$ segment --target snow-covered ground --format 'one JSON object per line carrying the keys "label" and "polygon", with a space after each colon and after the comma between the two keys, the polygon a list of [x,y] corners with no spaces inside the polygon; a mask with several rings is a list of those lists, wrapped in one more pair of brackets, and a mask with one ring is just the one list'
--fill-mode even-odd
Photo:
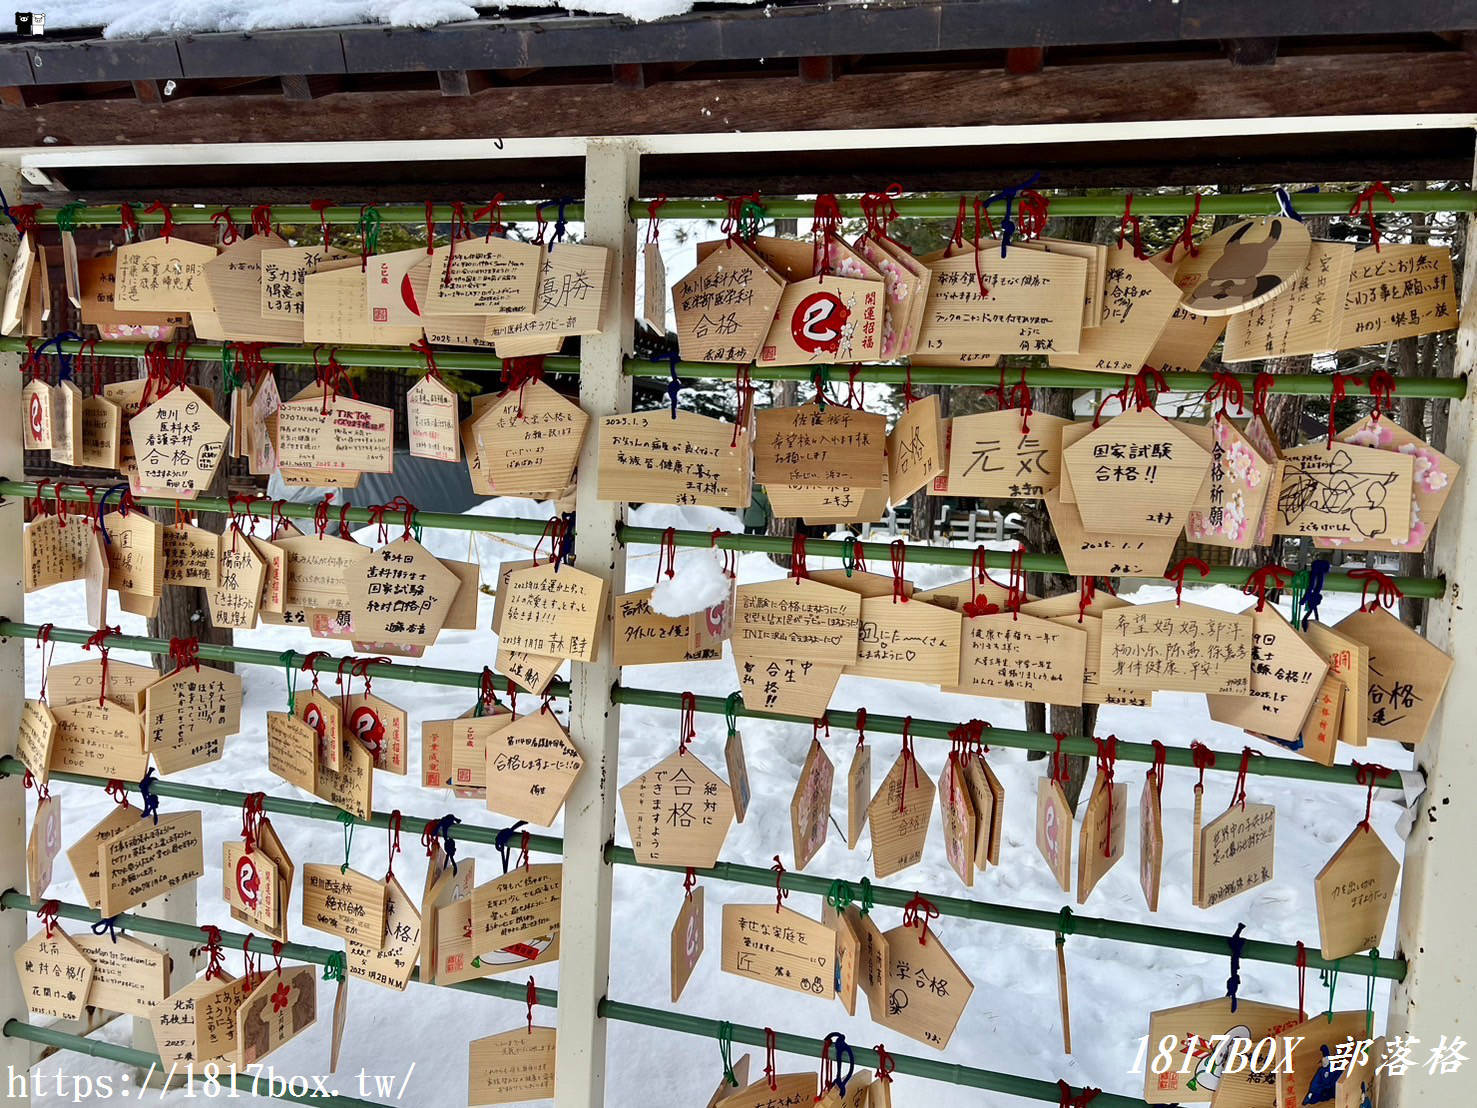
{"label": "snow-covered ground", "polygon": [[[707,882],[707,948],[677,1008],[692,1014],[813,1035],[840,1029],[849,1042],[1001,1071],[1133,1094],[1143,1081],[1129,1072],[1152,1010],[1224,995],[1229,959],[1077,937],[1067,940],[1075,1051],[1061,1053],[1053,935],[945,917],[934,926],[976,988],[948,1050],[940,1054],[870,1022],[863,999],[853,1019],[839,1005],[719,973],[721,903],[765,901],[772,890]],[[1363,814],[1363,789],[1252,778],[1250,796],[1278,809],[1275,881],[1207,912],[1188,904],[1193,771],[1170,768],[1164,792],[1164,878],[1159,913],[1147,913],[1137,879],[1138,823],[1129,815],[1126,858],[1104,878],[1080,912],[1228,935],[1243,921],[1249,938],[1318,944],[1313,877]],[[465,1103],[467,1041],[521,1024],[523,1005],[414,983],[401,997],[354,980],[339,1075],[328,1084],[358,1096],[355,1074],[399,1072],[417,1064],[404,1104],[443,1106]],[[1028,763],[1023,752],[997,750],[989,756],[1007,791],[1002,861],[965,890],[945,860],[936,810],[923,862],[884,884],[1056,911],[1066,902],[1034,847],[1034,789],[1045,763]],[[615,874],[611,998],[667,1009],[670,929],[682,896],[680,875],[619,866]],[[610,1029],[607,1103],[616,1106],[705,1104],[722,1073],[717,1045],[685,1035],[614,1022]],[[792,858],[788,801],[810,739],[810,727],[746,720],[741,723],[754,795],[746,821],[729,832],[724,857],[767,868],[774,854]],[[452,811],[469,823],[506,824],[478,803],[419,788],[419,722],[460,712],[472,703],[469,692],[380,680],[375,688],[410,712],[414,739],[410,776],[376,775],[374,806],[426,818]],[[263,713],[285,705],[284,675],[279,668],[247,667],[243,731],[228,741],[223,761],[180,775],[185,780],[292,796],[295,790],[266,769]],[[832,704],[884,713],[1023,726],[1021,705],[951,694],[909,683],[843,678]],[[1203,697],[1162,693],[1152,709],[1106,708],[1098,732],[1182,747],[1197,739],[1234,751],[1249,741],[1268,754],[1280,752],[1208,719]],[[630,706],[623,710],[618,783],[627,782],[676,747],[678,718],[674,712]],[[721,661],[628,668],[625,684],[719,695],[737,687],[730,657]],[[221,900],[221,843],[240,835],[239,812],[206,808],[206,874],[198,887],[200,920],[237,930]],[[340,862],[344,856],[340,826],[282,816],[273,820],[296,863]],[[1023,1104],[1012,1097],[899,1076],[892,1098],[898,1107]],[[277,1071],[321,1075],[327,1068],[332,989],[324,989],[318,1025],[270,1058]],[[1296,970],[1247,960],[1241,967],[1241,997],[1296,1004]],[[112,802],[101,790],[58,783],[67,845],[104,816]],[[834,830],[805,872],[856,880],[871,873],[867,836],[852,853]],[[27,620],[83,627],[83,588],[60,586],[27,598]],[[465,668],[493,656],[488,633],[454,632],[428,651],[427,664]],[[741,529],[725,512],[650,507],[632,514],[640,525]],[[528,540],[477,537],[484,582],[493,582],[500,560],[527,557]],[[724,731],[722,717],[699,716],[695,752],[722,774]],[[825,745],[838,770],[832,810],[844,820],[844,777],[856,734],[838,728]],[[386,864],[386,837],[362,830],[353,843],[354,866],[377,876]],[[408,889],[418,889],[425,864],[410,819],[396,871]],[[62,1052],[38,1066],[36,1074],[118,1072],[120,1067]],[[307,646],[303,631],[263,627],[240,641],[274,651]],[[653,547],[632,549],[627,588],[648,587],[657,573]],[[428,530],[425,541],[439,556],[467,558],[467,534]],[[1376,803],[1373,826],[1399,856],[1398,805]],[[1207,819],[1229,802],[1234,776],[1211,772],[1205,789]],[[1239,591],[1221,586],[1194,590],[1194,602],[1238,610],[1249,602]],[[1375,741],[1360,759],[1405,769],[1411,757],[1397,745]],[[898,736],[874,734],[874,785],[898,754]],[[778,578],[782,571],[760,554],[739,560],[742,581]],[[943,766],[948,744],[919,739],[917,757],[935,780]],[[49,896],[78,902],[80,891],[63,854]],[[499,500],[481,510],[540,519],[549,513],[528,501]],[[964,569],[915,566],[920,588],[961,579]],[[480,878],[498,872],[495,851],[463,842],[460,855],[478,857]],[[1322,614],[1330,624],[1352,609],[1355,597],[1329,593]],[[1337,1000],[1345,1008],[1363,1005],[1364,981],[1344,978]],[[1120,763],[1136,811],[1144,766]],[[818,917],[821,898],[796,893],[786,905]],[[294,917],[292,938],[333,947],[334,938],[304,929]],[[129,1020],[122,1018],[99,1036],[127,1043]],[[816,1058],[784,1057],[782,1070],[816,1070]],[[1389,989],[1382,983],[1376,995],[1376,1028],[1382,1027]],[[1172,598],[1168,586],[1141,589],[1133,600]],[[898,909],[876,910],[884,930],[900,922]],[[88,657],[76,647],[62,645],[56,663]],[[536,973],[540,986],[558,986],[556,966]],[[34,652],[27,654],[31,695],[40,680]],[[124,615],[123,631],[142,634],[142,620]],[[1312,974],[1308,1007],[1324,1003]],[[36,1102],[49,1108],[72,1100],[48,1095]],[[491,622],[491,598],[483,597],[481,623]],[[1382,950],[1393,951],[1393,912]],[[187,807],[166,797],[164,811]],[[239,973],[239,952],[227,964]]]}

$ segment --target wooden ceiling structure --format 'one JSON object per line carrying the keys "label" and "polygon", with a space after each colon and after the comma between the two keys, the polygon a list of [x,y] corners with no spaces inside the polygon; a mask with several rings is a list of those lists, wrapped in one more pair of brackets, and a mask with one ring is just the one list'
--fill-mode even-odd
{"label": "wooden ceiling structure", "polygon": [[[1213,183],[1226,187],[1289,181],[1471,179],[1473,133],[1465,125],[1388,133],[1362,124],[1365,116],[1477,115],[1477,0],[1298,2],[1283,0],[887,0],[865,4],[782,2],[759,6],[703,6],[685,15],[652,22],[522,9],[428,29],[353,27],[106,40],[97,33],[66,32],[0,42],[0,145],[12,148],[157,146],[163,144],[492,139],[795,132],[793,149],[736,153],[657,152],[642,158],[644,194],[707,195],[757,189],[768,194],[862,190],[900,179],[911,189],[972,189],[1041,171],[1043,185],[1060,188]],[[111,200],[166,193],[173,202],[300,201],[352,191],[354,200],[453,199],[496,187],[513,199],[580,194],[582,159],[568,156],[480,159],[292,161],[290,147],[266,165],[70,165],[30,173],[32,198]],[[938,139],[858,149],[807,149],[804,132],[1313,116],[1348,117],[1350,128],[1319,133],[1080,142],[1051,139],[994,146],[940,147]]]}

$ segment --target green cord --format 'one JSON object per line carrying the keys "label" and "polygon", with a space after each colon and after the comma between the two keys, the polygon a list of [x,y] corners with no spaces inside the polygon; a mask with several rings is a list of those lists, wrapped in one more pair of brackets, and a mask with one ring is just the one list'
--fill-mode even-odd
{"label": "green cord", "polygon": [[739,1081],[732,1067],[731,1059],[733,1043],[733,1024],[727,1021],[723,1021],[719,1023],[718,1036],[718,1042],[724,1070],[724,1081],[732,1087],[739,1087]]}
{"label": "green cord", "polygon": [[335,950],[330,953],[323,967],[322,979],[326,981],[334,981],[343,982],[346,978],[346,956],[344,951]]}
{"label": "green cord", "polygon": [[1296,572],[1290,581],[1289,596],[1293,624],[1297,624],[1300,619],[1300,613],[1303,601],[1310,583],[1310,572],[1305,568]]}
{"label": "green cord", "polygon": [[843,912],[852,902],[854,898],[853,890],[848,882],[840,879],[834,879],[831,884],[826,896],[826,903],[839,912]]}
{"label": "green cord", "polygon": [[1374,1000],[1378,969],[1379,953],[1377,948],[1373,948],[1370,952],[1371,970],[1367,978],[1366,995],[1366,1037],[1373,1038],[1374,1033]]}
{"label": "green cord", "polygon": [[842,566],[847,577],[851,578],[858,565],[858,560],[856,554],[857,541],[855,537],[849,535],[842,539],[843,548],[841,555]]}
{"label": "green cord", "polygon": [[358,226],[366,254],[373,254],[378,252],[379,235],[382,223],[382,216],[375,206],[371,204],[364,206],[359,217]]}
{"label": "green cord", "polygon": [[285,677],[288,693],[288,714],[292,715],[296,714],[295,700],[297,667],[293,664],[297,653],[293,650],[286,650],[281,653],[279,659],[285,670]]}
{"label": "green cord", "polygon": [[87,206],[81,202],[72,202],[58,209],[56,220],[57,226],[64,234],[74,234],[78,225],[77,214]]}
{"label": "green cord", "polygon": [[726,720],[728,737],[732,738],[738,733],[737,720],[737,709],[742,700],[739,691],[731,692],[726,698],[724,705],[724,712]]}
{"label": "green cord", "polygon": [[1056,946],[1064,946],[1066,935],[1075,933],[1076,927],[1070,907],[1065,906],[1061,909],[1059,921],[1055,936]]}
{"label": "green cord", "polygon": [[237,357],[234,345],[226,342],[221,348],[221,354],[223,389],[225,396],[229,398],[240,385],[241,381],[235,370],[235,365]]}
{"label": "green cord", "polygon": [[747,241],[752,241],[758,234],[761,229],[761,225],[766,213],[765,208],[756,201],[748,200],[741,205],[739,220],[739,235]]}
{"label": "green cord", "polygon": [[353,834],[356,821],[355,816],[348,812],[340,812],[338,818],[343,825],[344,832],[345,861],[341,866],[341,874],[346,874],[350,867],[350,860]]}
{"label": "green cord", "polygon": [[861,893],[860,906],[860,913],[864,916],[868,916],[874,906],[873,894],[871,884],[868,878],[864,877],[860,880]]}

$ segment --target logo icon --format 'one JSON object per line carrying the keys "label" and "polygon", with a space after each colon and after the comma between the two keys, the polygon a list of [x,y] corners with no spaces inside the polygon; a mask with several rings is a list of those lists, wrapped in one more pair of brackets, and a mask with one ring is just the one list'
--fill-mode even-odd
{"label": "logo icon", "polygon": [[249,909],[256,910],[259,901],[261,881],[260,874],[252,857],[248,853],[239,859],[235,878],[238,895],[242,903]]}
{"label": "logo icon", "polygon": [[309,703],[305,708],[302,715],[303,721],[314,730],[317,737],[321,739],[325,737],[327,726],[322,712],[318,705]]}
{"label": "logo icon", "polygon": [[817,291],[804,298],[793,312],[791,323],[792,337],[797,345],[808,353],[835,352],[839,349],[842,333],[850,314],[837,295],[827,291]]}
{"label": "logo icon", "polygon": [[361,705],[352,712],[349,722],[350,731],[360,740],[371,753],[377,756],[381,753],[386,741],[385,727],[377,713],[367,705]]}

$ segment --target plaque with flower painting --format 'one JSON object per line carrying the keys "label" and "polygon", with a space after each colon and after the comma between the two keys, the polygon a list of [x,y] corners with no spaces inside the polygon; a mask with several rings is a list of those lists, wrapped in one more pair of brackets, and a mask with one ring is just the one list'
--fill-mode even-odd
{"label": "plaque with flower painting", "polygon": [[1369,415],[1336,435],[1337,441],[1409,456],[1413,464],[1409,529],[1408,537],[1402,542],[1391,538],[1372,537],[1361,540],[1347,540],[1340,538],[1316,538],[1317,547],[1377,552],[1419,553],[1424,550],[1460,470],[1460,465],[1416,435],[1394,423],[1387,415],[1379,418]]}

